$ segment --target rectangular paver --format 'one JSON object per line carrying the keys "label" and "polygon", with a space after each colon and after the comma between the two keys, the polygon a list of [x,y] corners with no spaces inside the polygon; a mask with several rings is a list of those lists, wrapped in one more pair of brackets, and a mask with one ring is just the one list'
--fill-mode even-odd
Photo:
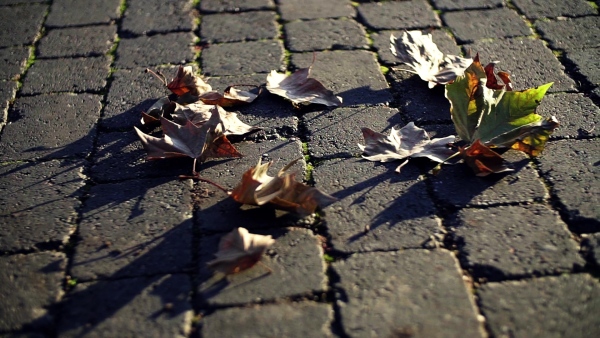
{"label": "rectangular paver", "polygon": [[[18,45],[27,45],[32,44],[36,36],[39,34],[43,18],[48,6],[44,4],[24,4],[26,5],[3,7],[0,13],[0,48]],[[13,18],[19,18],[15,21]]]}
{"label": "rectangular paver", "polygon": [[246,41],[277,38],[279,34],[276,22],[276,12],[272,11],[252,11],[252,12],[233,14],[228,13],[208,15],[203,16],[200,28],[200,37],[203,42],[215,43],[230,42]]}
{"label": "rectangular paver", "polygon": [[279,40],[265,40],[263,41],[240,42],[211,45],[209,48],[203,49],[201,57],[201,66],[204,74],[211,76],[234,75],[242,75],[258,73],[267,73],[273,70],[279,70],[283,60],[283,46]]}
{"label": "rectangular paver", "polygon": [[107,0],[103,1],[91,0],[57,0],[52,2],[51,8],[45,23],[46,26],[57,27],[77,26],[101,24],[107,24],[115,20],[119,17],[119,8],[122,0]]}
{"label": "rectangular paver", "polygon": [[117,32],[117,25],[108,25],[106,26],[99,26],[75,28],[53,29],[48,31],[40,40],[39,44],[36,51],[38,57],[42,58],[63,57],[90,56],[99,56],[107,53],[112,46]]}
{"label": "rectangular paver", "polygon": [[190,31],[194,29],[193,17],[190,9],[191,5],[188,1],[172,0],[139,0],[137,1],[131,1],[126,4],[127,7],[123,15],[121,29],[125,31],[136,35],[174,32],[181,31]]}
{"label": "rectangular paver", "polygon": [[[505,38],[519,36],[525,36],[533,34],[531,30],[515,11],[505,8],[498,9],[449,12],[443,15],[444,22],[449,26],[457,40],[464,43],[483,39],[498,38]],[[468,25],[464,24],[468,21]]]}
{"label": "rectangular paver", "polygon": [[300,2],[293,0],[283,0],[279,1],[279,9],[283,20],[287,21],[291,21],[299,19],[333,18],[336,17],[351,17],[355,16],[355,10],[349,0],[330,0],[326,1],[316,0],[307,0]]}
{"label": "rectangular paver", "polygon": [[293,52],[305,52],[330,49],[364,49],[368,48],[368,42],[366,38],[366,33],[363,27],[354,20],[344,18],[342,19],[325,19],[305,21],[297,21],[288,23],[284,25],[284,30],[286,34],[288,47]]}
{"label": "rectangular paver", "polygon": [[161,34],[150,36],[142,36],[135,38],[122,39],[119,43],[114,64],[116,68],[126,68],[147,67],[166,64],[186,64],[190,62],[194,59],[194,54],[192,46],[195,35],[191,33],[183,32],[177,33]]}
{"label": "rectangular paver", "polygon": [[440,20],[427,2],[423,0],[417,0],[415,1],[397,1],[375,2],[361,4],[358,8],[359,15],[369,28],[377,30],[400,30],[404,29],[408,30],[415,29],[433,27],[440,27]]}

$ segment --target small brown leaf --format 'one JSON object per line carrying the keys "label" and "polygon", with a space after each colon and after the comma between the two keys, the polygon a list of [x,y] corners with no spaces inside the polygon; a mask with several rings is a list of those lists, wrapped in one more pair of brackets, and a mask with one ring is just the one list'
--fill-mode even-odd
{"label": "small brown leaf", "polygon": [[266,250],[275,242],[270,235],[266,236],[249,233],[247,229],[239,227],[233,230],[221,238],[215,259],[206,264],[211,268],[225,274],[231,274],[239,272],[254,266],[259,261]]}
{"label": "small brown leaf", "polygon": [[221,94],[215,91],[208,92],[201,95],[198,99],[207,104],[218,105],[222,107],[230,107],[243,104],[248,104],[253,102],[259,95],[252,93],[248,91],[238,91],[232,86],[225,88],[224,94]]}
{"label": "small brown leaf", "polygon": [[228,112],[219,106],[205,104],[201,101],[200,101],[183,106],[175,103],[175,108],[171,115],[176,123],[184,125],[186,121],[190,121],[197,126],[200,126],[207,122],[215,111],[219,114],[221,122],[223,125],[225,135],[243,135],[261,129],[261,128],[248,125],[239,120],[236,113]]}
{"label": "small brown leaf", "polygon": [[278,73],[274,70],[267,76],[267,82],[266,89],[270,92],[288,99],[297,104],[322,104],[328,106],[342,106],[342,98],[334,95],[332,91],[326,89],[324,85],[316,79],[307,77],[310,75],[311,67],[299,69],[289,76]]}
{"label": "small brown leaf", "polygon": [[[486,87],[492,89],[496,90],[500,90],[504,89],[507,91],[513,91],[512,85],[509,74],[506,72],[501,71],[497,73],[497,77],[496,76],[494,69],[497,62],[492,62],[487,65],[484,68],[485,73],[487,78]],[[498,83],[498,79],[499,77],[503,84]],[[477,56],[477,62],[479,62],[478,55]]]}
{"label": "small brown leaf", "polygon": [[171,82],[167,84],[167,88],[172,91],[175,95],[181,96],[187,93],[195,96],[199,96],[206,92],[212,91],[212,87],[208,84],[200,77],[194,74],[192,66],[179,66],[176,75]]}
{"label": "small brown leaf", "polygon": [[474,171],[476,175],[481,177],[486,176],[492,173],[498,173],[510,171],[514,170],[509,167],[509,163],[506,161],[498,154],[486,146],[478,140],[477,140],[468,147],[459,149],[465,163]]}

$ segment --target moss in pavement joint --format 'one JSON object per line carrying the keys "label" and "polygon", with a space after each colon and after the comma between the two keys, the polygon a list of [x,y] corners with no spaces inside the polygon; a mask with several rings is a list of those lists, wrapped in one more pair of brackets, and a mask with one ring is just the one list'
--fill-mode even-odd
{"label": "moss in pavement joint", "polygon": [[380,65],[380,69],[383,75],[387,75],[389,73],[390,69],[391,68],[382,65],[381,67]]}
{"label": "moss in pavement joint", "polygon": [[119,7],[119,17],[122,17],[124,13],[127,8],[127,0],[122,0]]}

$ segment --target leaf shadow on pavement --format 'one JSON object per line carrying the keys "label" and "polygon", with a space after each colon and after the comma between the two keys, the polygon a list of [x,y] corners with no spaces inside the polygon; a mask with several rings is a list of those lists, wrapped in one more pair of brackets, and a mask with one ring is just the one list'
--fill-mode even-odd
{"label": "leaf shadow on pavement", "polygon": [[342,97],[343,101],[343,107],[355,106],[360,105],[388,105],[393,98],[388,88],[382,89],[373,89],[369,86],[359,86],[361,87],[352,88],[336,94],[338,96]]}

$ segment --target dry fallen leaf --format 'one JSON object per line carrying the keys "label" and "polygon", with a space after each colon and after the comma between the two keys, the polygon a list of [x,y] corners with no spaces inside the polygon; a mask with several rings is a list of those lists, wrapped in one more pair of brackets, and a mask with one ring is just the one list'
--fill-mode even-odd
{"label": "dry fallen leaf", "polygon": [[342,98],[334,95],[333,92],[325,88],[323,84],[317,80],[309,77],[312,66],[300,69],[288,76],[287,75],[278,73],[274,70],[267,76],[267,80],[266,89],[270,92],[288,99],[297,104],[322,104],[328,106],[342,106]]}
{"label": "dry fallen leaf", "polygon": [[[487,65],[483,68],[486,74],[487,79],[486,86],[491,89],[497,90],[501,90],[503,89],[507,91],[513,91],[511,80],[509,74],[506,72],[501,71],[496,74],[494,72],[495,65],[499,62],[492,62]],[[498,79],[499,77],[503,84],[498,83]]]}
{"label": "dry fallen leaf", "polygon": [[499,173],[515,170],[510,167],[509,163],[498,154],[486,146],[477,139],[474,143],[467,147],[460,149],[460,153],[465,163],[474,171],[476,175],[481,177],[486,176],[492,173]]}
{"label": "dry fallen leaf", "polygon": [[249,233],[247,229],[239,227],[233,230],[221,238],[215,259],[207,263],[210,268],[225,274],[233,274],[249,268],[253,266],[259,261],[266,250],[275,242],[270,235],[266,236]]}
{"label": "dry fallen leaf", "polygon": [[247,91],[236,90],[233,86],[228,86],[225,90],[223,94],[221,94],[215,91],[207,92],[197,98],[206,104],[218,105],[222,107],[230,107],[243,104],[248,104],[253,102],[259,95],[251,92]]}
{"label": "dry fallen leaf", "polygon": [[179,66],[176,75],[171,82],[167,84],[167,88],[175,94],[179,96],[189,93],[190,95],[199,96],[206,92],[210,92],[213,88],[208,84],[200,77],[194,74],[192,66]]}
{"label": "dry fallen leaf", "polygon": [[261,128],[248,125],[239,120],[236,113],[228,112],[219,106],[205,104],[201,101],[200,101],[186,105],[182,105],[175,103],[175,108],[171,115],[174,121],[179,124],[184,124],[188,121],[190,121],[197,126],[200,126],[207,122],[214,113],[218,114],[224,129],[223,132],[226,135],[242,135],[253,131],[260,130]]}

